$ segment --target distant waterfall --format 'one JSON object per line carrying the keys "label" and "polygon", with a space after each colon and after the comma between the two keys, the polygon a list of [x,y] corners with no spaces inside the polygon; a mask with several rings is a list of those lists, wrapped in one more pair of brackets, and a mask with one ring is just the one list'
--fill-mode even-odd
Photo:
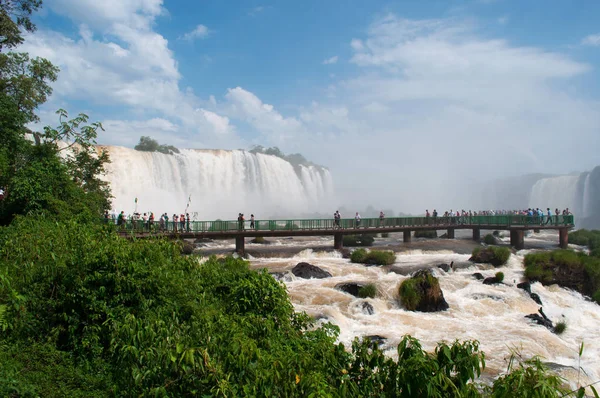
{"label": "distant waterfall", "polygon": [[588,217],[592,215],[592,202],[591,187],[590,185],[592,173],[587,173],[585,180],[583,194],[583,209],[582,211],[583,217]]}
{"label": "distant waterfall", "polygon": [[299,216],[306,213],[329,211],[332,203],[333,189],[332,178],[328,170],[317,166],[295,166],[278,157],[238,150],[199,150],[183,149],[180,154],[168,155],[156,152],[144,152],[122,147],[107,146],[103,148],[109,152],[111,163],[107,165],[107,179],[111,185],[114,210],[132,213],[136,207],[138,212],[154,212],[156,216],[165,212],[170,215],[183,213],[191,196],[189,212],[199,219],[235,219],[240,211],[248,219],[253,212],[258,219],[276,216],[283,217]]}
{"label": "distant waterfall", "polygon": [[561,211],[568,207],[572,212],[576,212],[579,208],[578,183],[581,175],[569,175],[540,179],[532,186],[529,203],[529,207],[545,209],[549,207],[553,210],[558,207]]}

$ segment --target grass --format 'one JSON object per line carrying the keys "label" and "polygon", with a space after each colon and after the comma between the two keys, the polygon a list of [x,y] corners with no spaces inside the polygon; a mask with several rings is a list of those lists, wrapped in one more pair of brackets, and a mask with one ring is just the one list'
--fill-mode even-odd
{"label": "grass", "polygon": [[564,333],[567,328],[567,325],[565,321],[559,321],[554,327],[554,328],[553,332],[558,335]]}
{"label": "grass", "polygon": [[505,265],[510,257],[511,252],[509,248],[503,247],[489,246],[485,248],[478,247],[474,249],[472,253],[472,257],[473,261],[478,262],[490,263],[495,266],[500,266]]}
{"label": "grass", "polygon": [[419,304],[423,298],[421,295],[421,285],[433,287],[439,286],[439,280],[430,273],[428,273],[416,278],[414,277],[406,279],[402,282],[399,288],[399,295],[400,301],[404,308],[410,311],[415,311]]}
{"label": "grass", "polygon": [[361,298],[372,298],[376,297],[377,293],[377,288],[375,284],[370,283],[360,288],[358,293],[358,297]]}
{"label": "grass", "polygon": [[369,251],[361,248],[353,251],[350,257],[351,262],[356,263],[360,263],[372,265],[390,265],[394,263],[396,258],[395,254],[391,251],[387,251],[373,250]]}
{"label": "grass", "polygon": [[570,243],[578,245],[587,246],[591,250],[600,248],[600,230],[590,230],[582,229],[572,232],[570,232],[568,238]]}
{"label": "grass", "polygon": [[493,245],[496,244],[496,238],[491,234],[486,234],[484,238],[484,243],[489,245]]}

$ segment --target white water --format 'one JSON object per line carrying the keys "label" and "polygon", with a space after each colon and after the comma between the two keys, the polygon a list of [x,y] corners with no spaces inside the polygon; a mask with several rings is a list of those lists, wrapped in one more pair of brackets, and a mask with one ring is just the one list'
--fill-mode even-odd
{"label": "white water", "polygon": [[580,175],[568,175],[541,179],[536,182],[532,188],[529,201],[529,207],[536,208],[540,208],[544,210],[548,207],[553,210],[557,208],[562,211],[563,209],[568,208],[573,212],[578,206],[577,187]]}
{"label": "white water", "polygon": [[[341,328],[339,340],[349,347],[354,338],[369,335],[379,335],[387,338],[384,348],[391,357],[396,357],[396,347],[403,335],[408,334],[418,338],[426,350],[433,350],[437,342],[473,339],[480,341],[480,349],[486,353],[486,375],[494,376],[505,370],[512,349],[516,349],[526,358],[536,355],[542,356],[544,360],[566,366],[560,372],[574,388],[577,382],[578,352],[581,341],[586,340],[581,366],[587,375],[581,373],[581,382],[600,380],[600,306],[584,299],[580,294],[555,286],[544,287],[538,283],[532,285],[532,291],[542,298],[544,312],[554,323],[564,319],[568,325],[565,333],[559,336],[544,327],[535,325],[523,316],[538,312],[539,306],[522,290],[515,286],[523,277],[522,259],[528,250],[512,255],[507,266],[497,269],[487,265],[477,264],[447,273],[434,267],[450,309],[444,312],[424,313],[405,311],[397,302],[398,287],[407,277],[390,271],[390,267],[367,267],[351,263],[335,252],[317,252],[307,249],[292,258],[252,258],[251,263],[254,268],[268,267],[270,271],[287,272],[300,261],[307,261],[331,273],[333,278],[305,280],[288,272],[283,279],[296,310],[305,312],[322,322],[330,321]],[[430,251],[415,250],[398,254],[394,268],[399,270],[416,264],[427,265],[453,262],[457,264],[467,262],[469,256],[449,251]],[[346,282],[359,282],[376,283],[379,295],[372,299],[360,299],[335,289],[336,284]],[[505,285],[485,285],[471,276],[475,272],[480,272],[486,277],[500,270],[505,273]],[[536,240],[542,245],[556,246],[557,234],[537,234]],[[373,306],[375,313],[369,316],[361,307],[366,300]],[[333,245],[320,238],[311,243]],[[533,244],[533,238],[526,240]]]}
{"label": "white water", "polygon": [[592,173],[591,172],[587,174],[584,184],[583,201],[583,217],[588,217],[592,216],[592,210],[590,182]]}
{"label": "white water", "polygon": [[[139,212],[153,212],[157,215],[166,212],[170,215],[184,211],[191,196],[188,212],[196,219],[236,219],[240,211],[248,218],[252,212],[258,220],[275,216],[288,217],[329,209],[333,192],[331,175],[328,170],[313,166],[301,166],[298,175],[290,163],[278,157],[237,150],[230,151],[218,150],[195,150],[183,149],[180,154],[168,155],[155,152],[143,152],[123,147],[107,146],[111,161],[107,166],[107,179],[110,183],[114,198],[113,209],[119,212],[132,213],[135,209]],[[138,198],[137,206],[134,198]]]}

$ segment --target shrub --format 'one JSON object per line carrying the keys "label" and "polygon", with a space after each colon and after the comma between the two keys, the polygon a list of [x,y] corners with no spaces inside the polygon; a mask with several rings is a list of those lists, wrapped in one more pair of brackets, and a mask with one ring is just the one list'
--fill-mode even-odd
{"label": "shrub", "polygon": [[399,295],[401,303],[406,309],[410,311],[414,311],[417,307],[421,299],[420,295],[417,288],[418,281],[412,278],[408,278],[401,283],[399,290]]}
{"label": "shrub", "polygon": [[497,243],[496,238],[491,234],[486,234],[484,238],[484,243],[489,245],[493,245]]}
{"label": "shrub", "polygon": [[266,242],[265,238],[261,236],[258,236],[251,240],[252,243],[261,244],[265,244]]}
{"label": "shrub", "polygon": [[502,283],[504,279],[504,273],[502,272],[497,272],[495,275],[495,279],[500,283]]}
{"label": "shrub", "polygon": [[373,234],[362,234],[358,235],[343,235],[343,245],[351,247],[356,246],[370,246],[374,243],[375,238]]}
{"label": "shrub", "polygon": [[377,292],[377,288],[375,284],[370,283],[364,286],[363,286],[359,289],[358,296],[360,298],[372,298],[376,297]]}
{"label": "shrub", "polygon": [[367,250],[365,249],[360,248],[353,251],[350,256],[350,259],[352,263],[363,263],[367,255]]}
{"label": "shrub", "polygon": [[417,230],[415,231],[414,232],[414,237],[417,238],[429,238],[427,239],[437,238],[437,231],[435,230]]}
{"label": "shrub", "polygon": [[561,334],[566,330],[567,326],[566,322],[564,321],[559,321],[554,327],[553,333],[560,335]]}
{"label": "shrub", "polygon": [[578,245],[587,246],[591,250],[595,249],[600,248],[600,230],[590,230],[582,229],[572,232],[570,232],[568,238],[570,243]]}
{"label": "shrub", "polygon": [[484,248],[478,247],[473,250],[472,255],[469,261],[480,263],[488,263],[493,265],[497,267],[506,264],[511,255],[510,249],[503,247],[489,246]]}
{"label": "shrub", "polygon": [[356,263],[360,263],[372,265],[390,265],[394,263],[396,259],[395,253],[390,251],[386,251],[374,250],[369,251],[361,248],[353,251],[350,257],[351,262]]}
{"label": "shrub", "polygon": [[383,232],[382,234],[381,232],[381,237],[384,238],[388,238],[390,234],[388,233],[390,232]]}

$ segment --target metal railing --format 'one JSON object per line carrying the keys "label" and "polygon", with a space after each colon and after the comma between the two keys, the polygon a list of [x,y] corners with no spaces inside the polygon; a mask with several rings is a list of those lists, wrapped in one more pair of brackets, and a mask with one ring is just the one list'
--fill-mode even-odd
{"label": "metal railing", "polygon": [[[253,226],[250,220],[246,220],[241,222],[236,220],[194,221],[174,222],[170,221],[162,222],[156,220],[152,222],[140,220],[125,220],[116,227],[122,231],[145,233],[171,232],[182,233],[220,233],[250,231],[275,231],[318,230],[341,230],[383,228],[410,228],[425,229],[429,226],[436,229],[448,227],[478,227],[485,229],[519,227],[527,227],[534,229],[539,226],[570,227],[574,226],[574,215],[545,216],[541,217],[522,215],[495,215],[491,216],[469,216],[425,217],[362,218],[358,224],[355,219],[304,219],[282,220],[255,220]],[[104,219],[104,222],[116,223],[116,220]]]}

